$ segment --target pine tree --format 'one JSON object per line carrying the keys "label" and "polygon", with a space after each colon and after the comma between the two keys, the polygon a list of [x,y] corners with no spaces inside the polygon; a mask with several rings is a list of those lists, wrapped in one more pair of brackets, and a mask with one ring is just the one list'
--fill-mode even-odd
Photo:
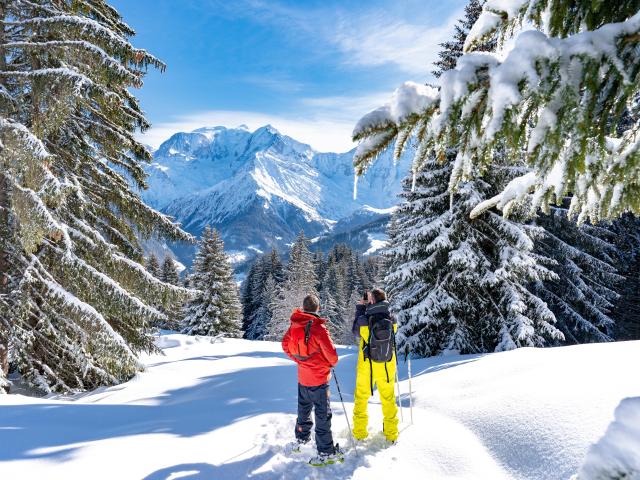
{"label": "pine tree", "polygon": [[354,288],[350,295],[348,300],[345,304],[342,311],[343,321],[341,328],[341,330],[336,337],[338,342],[345,345],[351,345],[355,344],[355,337],[352,331],[353,323],[355,312],[355,306],[362,298],[362,291],[356,288]]}
{"label": "pine tree", "polygon": [[367,256],[363,264],[364,274],[365,280],[362,284],[368,289],[377,286],[381,287],[384,286],[385,269],[384,264],[384,257],[378,256]]}
{"label": "pine tree", "polygon": [[168,254],[164,260],[162,265],[160,278],[164,282],[173,285],[179,285],[180,279],[178,269],[176,264],[172,258]]}
{"label": "pine tree", "polygon": [[146,268],[148,272],[156,278],[160,279],[162,275],[162,271],[157,256],[152,252],[147,259]]}
{"label": "pine tree", "polygon": [[[470,353],[510,349],[522,346],[541,346],[562,339],[562,334],[553,326],[554,316],[542,301],[528,290],[529,283],[555,278],[552,272],[539,263],[526,225],[502,218],[493,212],[475,221],[469,218],[470,210],[513,174],[513,170],[502,166],[502,157],[496,153],[494,161],[495,168],[486,180],[476,176],[461,184],[453,195],[448,189],[457,151],[448,149],[446,157],[438,158],[420,145],[418,153],[424,158],[404,185],[403,202],[393,218],[390,230],[390,245],[386,255],[387,276],[385,281],[399,324],[397,339],[400,352],[426,356],[449,352]],[[462,53],[462,48],[469,26],[473,24],[479,12],[477,2],[471,2],[456,32],[456,40],[443,45],[440,68],[451,68]],[[395,155],[400,154],[409,138],[398,139]],[[487,50],[492,46],[486,43],[482,49]]]}
{"label": "pine tree", "polygon": [[321,292],[322,288],[322,282],[324,278],[327,266],[327,262],[325,260],[323,252],[319,251],[319,252],[314,253],[313,259],[313,263],[315,268],[316,277],[318,281],[316,285],[316,289]]}
{"label": "pine tree", "polygon": [[268,325],[266,339],[270,340],[279,341],[288,328],[290,317],[294,309],[301,308],[304,297],[311,294],[318,296],[316,288],[317,280],[313,260],[313,256],[308,247],[308,243],[302,230],[291,248],[290,258],[286,270],[284,282],[278,286],[271,308],[272,318]]}
{"label": "pine tree", "polygon": [[145,175],[141,163],[150,160],[151,154],[134,138],[135,130],[149,128],[137,100],[129,89],[139,87],[148,66],[164,69],[163,64],[145,51],[133,47],[128,40],[134,33],[122,20],[118,12],[103,1],[43,2],[9,0],[0,2],[0,139],[0,207],[0,258],[0,340],[3,352],[9,348],[8,359],[25,380],[44,391],[70,392],[125,381],[141,368],[135,354],[157,350],[149,324],[164,317],[153,305],[171,305],[183,301],[188,292],[162,284],[142,267],[143,253],[138,239],[158,235],[174,239],[191,239],[164,216],[145,205],[131,186],[145,188]]}
{"label": "pine tree", "polygon": [[552,272],[539,263],[539,258],[533,251],[533,243],[524,227],[505,219],[493,212],[475,220],[470,220],[468,214],[475,204],[492,187],[481,180],[465,183],[451,199],[446,187],[452,165],[440,164],[433,158],[415,178],[415,188],[411,190],[411,180],[405,181],[404,200],[394,217],[394,227],[388,251],[390,270],[386,280],[399,324],[397,339],[399,352],[428,356],[448,352],[471,353],[505,350],[523,346],[542,346],[562,339],[562,335],[553,325],[556,319],[545,304],[528,290],[528,284],[556,278]]}
{"label": "pine tree", "polygon": [[[354,131],[354,140],[361,140],[354,161],[357,173],[362,173],[373,159],[397,138],[398,149],[412,136],[418,141],[413,170],[418,171],[432,150],[443,161],[449,148],[458,149],[450,181],[451,191],[491,168],[496,149],[503,150],[508,161],[518,166],[525,151],[530,169],[513,179],[491,198],[482,200],[470,213],[474,218],[496,206],[509,216],[511,209],[526,200],[533,214],[541,207],[547,214],[549,203],[561,204],[565,197],[570,196],[569,215],[594,222],[618,217],[626,212],[640,213],[640,160],[639,123],[621,132],[618,125],[629,110],[637,118],[640,89],[640,19],[637,1],[596,2],[561,0],[519,0],[515,2],[489,2],[464,43],[466,54],[457,60],[456,69],[444,72],[439,79],[438,89],[407,83],[398,89],[390,103],[369,113],[359,121]],[[471,51],[494,37],[499,40],[497,54],[481,54]],[[539,30],[521,27],[525,24],[537,26]]]}
{"label": "pine tree", "polygon": [[[465,15],[455,26],[455,31],[452,39],[439,45],[443,48],[438,52],[439,60],[433,63],[436,69],[431,72],[437,79],[441,76],[443,72],[454,69],[458,59],[464,52],[464,44],[469,32],[480,15],[482,11],[482,6],[485,0],[470,0],[465,7]],[[492,51],[495,47],[495,42],[492,40],[478,46],[474,51]]]}
{"label": "pine tree", "polygon": [[269,254],[258,257],[251,267],[242,287],[243,321],[244,338],[255,340],[262,340],[266,332],[266,327],[270,321],[272,316],[270,304],[275,296],[274,292],[267,288],[267,283],[270,278],[274,282],[273,289],[283,282],[285,274],[284,267],[277,250],[273,249]]}
{"label": "pine tree", "polygon": [[619,296],[617,292],[622,280],[615,267],[619,256],[618,247],[614,244],[615,234],[605,225],[587,225],[579,226],[569,218],[566,208],[552,207],[549,215],[540,215],[535,223],[542,228],[535,239],[535,251],[544,258],[549,269],[556,273],[555,278],[532,284],[532,291],[547,303],[557,319],[557,326],[563,333],[567,343],[579,343],[611,341],[615,330],[615,320],[610,316]]}
{"label": "pine tree", "polygon": [[193,263],[192,285],[198,292],[197,296],[184,307],[184,326],[183,333],[191,335],[202,335],[213,336],[222,334],[233,337],[241,336],[241,307],[238,297],[238,292],[229,258],[224,252],[224,244],[218,232],[206,227],[201,238],[198,251]]}
{"label": "pine tree", "polygon": [[628,214],[612,224],[611,229],[614,232],[618,255],[615,265],[619,273],[624,279],[618,290],[619,297],[611,315],[616,324],[615,339],[622,340],[640,340],[640,218]]}
{"label": "pine tree", "polygon": [[274,247],[270,253],[270,257],[269,271],[270,275],[273,276],[274,280],[276,284],[283,282],[285,277],[285,270],[279,253]]}
{"label": "pine tree", "polygon": [[268,327],[272,320],[273,314],[272,310],[274,301],[276,298],[278,284],[273,275],[269,274],[260,293],[259,305],[253,317],[245,336],[247,339],[260,340],[264,339],[268,333]]}
{"label": "pine tree", "polygon": [[343,315],[346,305],[347,298],[345,298],[345,280],[343,272],[336,260],[333,261],[337,263],[330,263],[326,271],[324,279],[322,283],[322,290],[320,294],[321,315],[329,321],[327,327],[330,333],[333,338],[339,338],[343,329],[345,319]]}
{"label": "pine tree", "polygon": [[252,330],[251,326],[255,319],[255,314],[260,305],[260,301],[261,297],[264,279],[265,260],[264,256],[259,256],[251,266],[248,273],[241,286],[241,302],[243,306],[243,322],[242,329],[244,333],[244,338],[255,340],[256,338],[249,336],[249,331]]}

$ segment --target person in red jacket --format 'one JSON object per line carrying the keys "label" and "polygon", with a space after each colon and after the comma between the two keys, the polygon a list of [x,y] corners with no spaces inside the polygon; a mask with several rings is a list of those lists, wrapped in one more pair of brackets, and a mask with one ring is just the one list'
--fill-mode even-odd
{"label": "person in red jacket", "polygon": [[295,436],[299,446],[309,441],[312,427],[311,412],[315,409],[315,435],[318,457],[310,461],[311,465],[319,466],[343,460],[338,446],[334,445],[331,429],[331,417],[329,381],[331,377],[331,370],[338,362],[337,352],[325,325],[326,320],[319,316],[319,300],[313,295],[309,295],[304,298],[302,310],[296,308],[291,317],[291,323],[282,341],[283,350],[298,366],[298,414],[295,430]]}

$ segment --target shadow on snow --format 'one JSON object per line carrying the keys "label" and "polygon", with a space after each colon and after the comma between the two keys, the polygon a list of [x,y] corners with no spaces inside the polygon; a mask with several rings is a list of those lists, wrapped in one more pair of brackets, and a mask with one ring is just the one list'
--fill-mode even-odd
{"label": "shadow on snow", "polygon": [[[297,414],[297,388],[295,364],[249,368],[203,377],[194,385],[167,391],[155,398],[157,405],[140,405],[63,402],[0,406],[0,461],[41,458],[62,461],[68,460],[78,448],[74,444],[126,436],[165,433],[186,437],[196,436],[256,415],[275,413]],[[153,473],[146,478],[152,480],[167,478],[173,473],[187,471],[197,472],[181,478],[232,478],[247,463],[248,470],[274,454],[266,451],[248,460],[215,466],[204,463],[179,465]],[[356,347],[338,348],[340,362],[337,371],[344,400],[352,402],[355,383]],[[216,355],[185,359],[176,361],[208,360],[213,361],[235,357],[284,358],[282,353],[261,351],[228,355]],[[422,375],[463,363],[458,358],[446,363],[439,363],[421,370]],[[400,362],[399,374],[401,379],[407,379],[406,364]],[[332,401],[338,402],[339,398],[332,382]],[[408,405],[407,393],[403,391],[401,404]],[[251,478],[268,478],[257,474]]]}

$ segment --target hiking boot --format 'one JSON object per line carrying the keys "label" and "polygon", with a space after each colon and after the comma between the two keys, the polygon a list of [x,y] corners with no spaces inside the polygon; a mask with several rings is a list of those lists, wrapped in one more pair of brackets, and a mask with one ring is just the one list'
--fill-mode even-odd
{"label": "hiking boot", "polygon": [[291,442],[286,445],[285,444],[284,450],[285,454],[294,454],[301,453],[302,446],[309,443],[311,441],[309,440],[302,440],[298,439],[294,442]]}
{"label": "hiking boot", "polygon": [[334,450],[334,453],[320,453],[316,456],[310,459],[309,462],[310,465],[316,467],[322,467],[338,463],[344,463],[344,454],[337,443]]}

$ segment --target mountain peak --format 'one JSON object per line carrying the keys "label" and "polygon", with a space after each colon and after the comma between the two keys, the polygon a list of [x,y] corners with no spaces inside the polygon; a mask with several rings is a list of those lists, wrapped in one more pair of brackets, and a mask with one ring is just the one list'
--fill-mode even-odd
{"label": "mountain peak", "polygon": [[260,127],[253,132],[254,136],[260,134],[264,132],[269,134],[272,135],[281,135],[281,133],[274,127],[270,124],[263,125],[265,126]]}

